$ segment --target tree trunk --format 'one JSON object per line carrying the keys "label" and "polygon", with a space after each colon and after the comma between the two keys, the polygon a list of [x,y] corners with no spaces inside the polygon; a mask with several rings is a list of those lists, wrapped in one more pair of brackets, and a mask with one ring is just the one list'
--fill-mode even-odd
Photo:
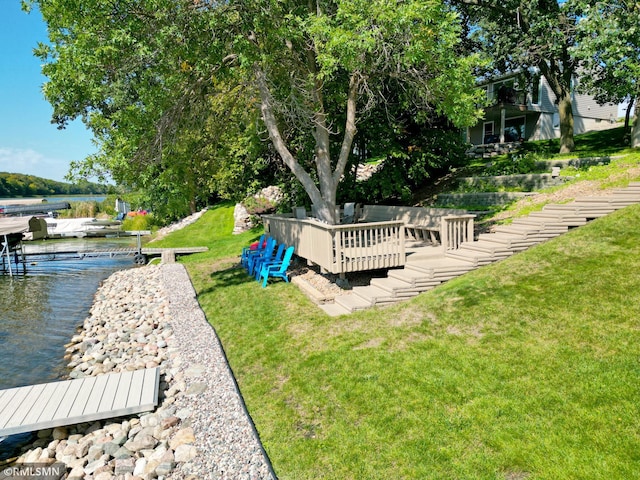
{"label": "tree trunk", "polygon": [[574,122],[571,99],[569,94],[565,94],[563,97],[558,99],[559,118],[560,126],[560,153],[569,153],[575,148],[574,135]]}
{"label": "tree trunk", "polygon": [[631,98],[627,107],[625,115],[625,119],[624,130],[626,136],[629,132],[630,128],[630,123],[631,111],[633,110],[634,102],[635,99]]}
{"label": "tree trunk", "polygon": [[[336,204],[337,188],[346,167],[356,131],[355,119],[356,115],[356,104],[359,81],[359,76],[354,73],[351,78],[347,100],[346,122],[343,140],[335,168],[332,172],[329,151],[329,132],[327,128],[324,110],[320,108],[314,119],[314,136],[316,143],[316,165],[319,181],[319,187],[308,173],[291,153],[280,133],[276,118],[272,106],[272,99],[265,75],[261,68],[256,67],[256,78],[261,99],[261,112],[271,140],[282,159],[302,185],[315,208],[318,219],[333,225],[340,220],[336,214]],[[317,100],[321,101],[320,95]]]}
{"label": "tree trunk", "polygon": [[640,147],[640,98],[636,99],[635,116],[631,133],[631,140],[630,144],[632,148],[636,148]]}
{"label": "tree trunk", "polygon": [[[314,205],[320,206],[324,203],[320,192],[311,177],[290,152],[280,133],[276,118],[271,104],[272,100],[264,73],[260,68],[256,68],[256,78],[261,98],[261,108],[262,116],[270,138],[275,148],[287,166],[302,185]],[[323,214],[327,210],[322,207]],[[329,221],[330,219],[324,219],[322,220]]]}
{"label": "tree trunk", "polygon": [[571,95],[571,80],[574,69],[574,65],[565,50],[560,62],[552,60],[548,62],[543,59],[538,62],[538,66],[543,76],[544,76],[556,98],[556,104],[558,105],[560,129],[560,153],[567,153],[572,152],[575,146],[574,137],[574,122]]}

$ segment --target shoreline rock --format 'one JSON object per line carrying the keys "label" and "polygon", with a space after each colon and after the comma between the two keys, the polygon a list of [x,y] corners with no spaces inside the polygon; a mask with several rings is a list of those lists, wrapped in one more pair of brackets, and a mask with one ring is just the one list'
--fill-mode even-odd
{"label": "shoreline rock", "polygon": [[[15,463],[63,463],[67,468],[67,479],[103,480],[113,479],[122,480],[233,478],[276,478],[247,413],[244,423],[250,423],[251,435],[240,440],[241,444],[250,445],[250,460],[239,458],[239,462],[247,467],[246,474],[233,468],[235,459],[218,458],[221,452],[207,448],[210,424],[225,429],[214,421],[220,407],[205,397],[206,404],[198,402],[206,393],[218,395],[211,387],[219,388],[220,378],[210,378],[208,365],[195,365],[186,357],[191,349],[191,333],[184,334],[184,330],[200,329],[198,335],[215,344],[218,340],[199,307],[188,276],[181,264],[153,266],[118,271],[106,279],[95,294],[93,306],[81,329],[66,347],[70,379],[159,366],[161,370],[158,407],[153,411],[130,416],[39,431],[35,441],[24,448]],[[189,317],[177,319],[183,309],[184,295],[193,303],[187,310]],[[181,338],[176,338],[175,328],[180,322],[187,325],[177,327]],[[245,407],[231,377],[240,405]],[[213,436],[229,436],[222,432],[213,432]],[[253,457],[256,448],[263,458]],[[228,463],[232,468],[218,467]],[[228,426],[237,430],[237,424]]]}

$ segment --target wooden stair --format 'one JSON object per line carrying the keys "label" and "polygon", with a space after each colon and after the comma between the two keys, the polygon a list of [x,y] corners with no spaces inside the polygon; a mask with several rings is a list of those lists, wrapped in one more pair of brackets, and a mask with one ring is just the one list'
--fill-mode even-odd
{"label": "wooden stair", "polygon": [[407,257],[407,262],[402,269],[389,270],[386,277],[372,279],[369,286],[354,287],[352,292],[335,297],[333,304],[319,305],[329,315],[336,316],[370,308],[374,306],[383,306],[402,301],[434,288],[440,284],[475,269],[506,258],[516,253],[565,233],[571,228],[583,226],[590,220],[598,218],[630,205],[640,203],[640,182],[631,182],[627,188],[613,190],[612,194],[607,196],[578,197],[573,203],[546,205],[541,211],[531,213],[528,217],[515,219],[511,225],[498,226],[494,233],[480,234],[475,241],[462,243],[458,249],[434,254],[432,250],[418,251]]}

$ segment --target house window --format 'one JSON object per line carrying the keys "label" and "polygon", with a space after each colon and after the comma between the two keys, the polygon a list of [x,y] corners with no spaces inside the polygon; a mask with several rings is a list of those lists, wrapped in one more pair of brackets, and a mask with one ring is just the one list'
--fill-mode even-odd
{"label": "house window", "polygon": [[501,103],[515,104],[517,100],[517,85],[514,78],[512,78],[492,84],[492,95],[489,99],[496,102]]}
{"label": "house window", "polygon": [[489,122],[485,122],[483,125],[483,144],[495,143],[499,142],[499,137],[496,135],[494,135],[494,122],[493,121]]}

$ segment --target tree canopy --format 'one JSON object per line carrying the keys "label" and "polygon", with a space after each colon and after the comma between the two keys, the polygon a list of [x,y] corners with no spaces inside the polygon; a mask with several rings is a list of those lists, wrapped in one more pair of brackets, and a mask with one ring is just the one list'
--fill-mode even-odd
{"label": "tree canopy", "polygon": [[581,69],[586,72],[579,88],[594,95],[601,104],[609,102],[620,103],[626,99],[636,102],[636,119],[632,136],[632,146],[640,146],[640,111],[637,104],[640,99],[640,4],[636,2],[617,1],[574,0],[580,15],[580,19],[577,25],[578,42],[573,51],[580,62]]}
{"label": "tree canopy", "polygon": [[[554,92],[560,115],[561,152],[573,149],[572,79],[580,64],[585,80],[582,85],[603,102],[638,96],[638,7],[634,2],[582,0],[539,2],[476,0],[409,0],[394,3],[387,0],[231,1],[223,3],[199,0],[25,0],[25,6],[38,5],[48,26],[49,41],[39,45],[35,52],[44,62],[43,71],[48,79],[42,90],[54,108],[53,119],[62,129],[71,119],[81,118],[94,133],[100,153],[72,165],[70,180],[97,174],[112,178],[124,186],[144,190],[152,207],[167,218],[181,216],[207,203],[212,197],[243,198],[265,180],[288,183],[295,177],[323,220],[334,222],[337,189],[352,161],[354,145],[359,154],[388,145],[388,154],[397,155],[401,124],[429,126],[435,118],[457,128],[475,123],[481,113],[481,90],[474,88],[483,54],[492,56],[491,74],[519,71],[523,76],[544,75]],[[357,131],[360,127],[390,131],[390,136]],[[416,148],[410,139],[404,148]]]}
{"label": "tree canopy", "polygon": [[560,119],[560,152],[568,152],[574,149],[574,135],[571,93],[572,78],[576,72],[577,62],[571,51],[576,41],[576,11],[573,3],[562,0],[552,1],[527,2],[522,0],[497,1],[493,0],[451,0],[456,7],[466,12],[466,17],[471,24],[468,30],[473,40],[471,44],[479,48],[493,59],[493,69],[489,74],[519,72],[523,75],[543,75],[554,93]]}
{"label": "tree canopy", "polygon": [[[38,5],[49,28],[49,42],[39,45],[37,53],[45,63],[43,70],[48,79],[43,92],[54,108],[54,120],[61,126],[79,116],[95,134],[101,152],[73,167],[75,174],[102,172],[127,185],[189,199],[192,209],[200,196],[211,195],[239,184],[246,186],[248,176],[275,174],[274,151],[280,156],[326,221],[334,221],[336,190],[348,162],[359,121],[386,102],[385,94],[391,87],[407,108],[416,108],[417,115],[442,114],[457,126],[469,125],[479,117],[479,93],[474,87],[473,71],[479,57],[465,54],[460,45],[461,29],[458,15],[438,0],[391,2],[385,0],[323,1],[232,1],[223,3],[192,0],[32,0],[27,3]],[[273,146],[264,145],[265,128]]]}

